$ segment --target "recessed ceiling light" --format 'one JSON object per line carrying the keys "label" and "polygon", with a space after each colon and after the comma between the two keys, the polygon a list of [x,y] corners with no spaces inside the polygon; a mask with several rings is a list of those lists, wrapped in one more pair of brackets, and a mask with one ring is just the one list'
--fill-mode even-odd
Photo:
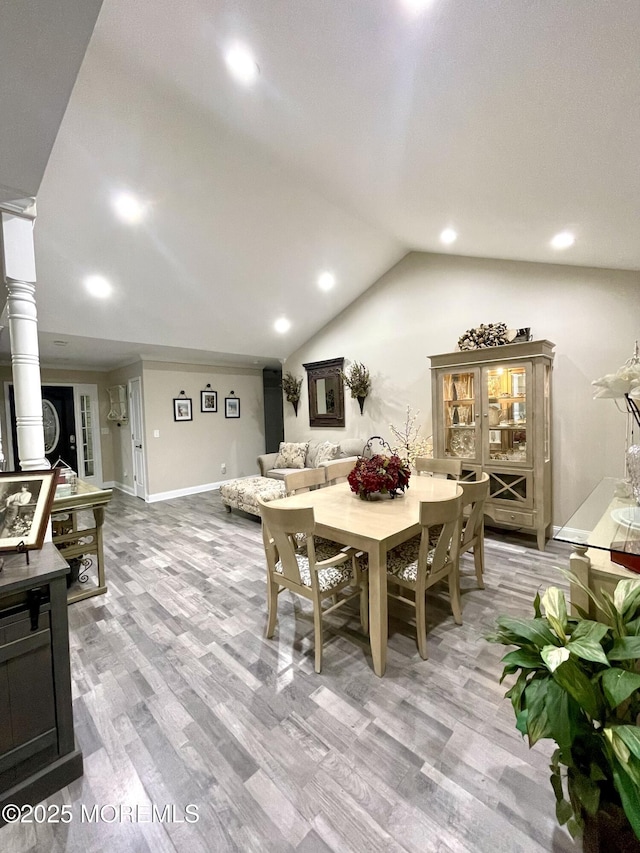
{"label": "recessed ceiling light", "polygon": [[440,235],[440,240],[444,245],[449,245],[453,243],[457,240],[458,234],[454,229],[450,228],[445,228]]}
{"label": "recessed ceiling light", "polygon": [[555,235],[550,242],[552,247],[556,249],[566,249],[573,245],[575,241],[575,236],[571,232],[565,231]]}
{"label": "recessed ceiling light", "polygon": [[120,192],[113,197],[112,205],[118,217],[123,221],[129,224],[137,224],[143,219],[145,212],[145,207],[137,197],[130,193],[126,192]]}
{"label": "recessed ceiling light", "polygon": [[236,43],[230,47],[225,54],[225,62],[232,76],[239,82],[244,85],[250,85],[255,82],[259,73],[259,68],[251,52],[244,45]]}
{"label": "recessed ceiling light", "polygon": [[291,325],[290,321],[286,317],[281,317],[274,322],[274,328],[277,332],[281,333],[285,333],[290,330]]}
{"label": "recessed ceiling light", "polygon": [[112,293],[112,285],[102,275],[91,275],[86,277],[84,282],[86,288],[91,295],[98,298],[106,298]]}
{"label": "recessed ceiling light", "polygon": [[401,0],[402,5],[404,6],[406,10],[413,14],[418,14],[425,10],[434,0]]}
{"label": "recessed ceiling light", "polygon": [[324,291],[328,291],[334,287],[336,283],[336,279],[334,274],[329,271],[323,271],[318,277],[317,283],[319,288]]}

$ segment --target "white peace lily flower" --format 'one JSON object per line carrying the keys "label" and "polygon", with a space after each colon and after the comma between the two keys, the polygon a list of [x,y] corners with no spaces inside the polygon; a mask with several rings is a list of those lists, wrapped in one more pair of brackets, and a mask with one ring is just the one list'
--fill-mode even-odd
{"label": "white peace lily flower", "polygon": [[594,394],[594,399],[601,398],[623,398],[627,393],[635,397],[640,395],[640,365],[625,365],[613,374],[608,374],[601,378],[593,381],[591,384],[598,389]]}

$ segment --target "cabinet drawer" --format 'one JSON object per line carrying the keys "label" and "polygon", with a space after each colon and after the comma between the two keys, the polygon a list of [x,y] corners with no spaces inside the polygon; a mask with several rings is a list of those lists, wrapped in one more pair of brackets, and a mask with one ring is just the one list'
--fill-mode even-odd
{"label": "cabinet drawer", "polygon": [[525,527],[534,527],[534,514],[530,512],[526,512],[514,510],[491,508],[490,512],[495,521],[498,522]]}

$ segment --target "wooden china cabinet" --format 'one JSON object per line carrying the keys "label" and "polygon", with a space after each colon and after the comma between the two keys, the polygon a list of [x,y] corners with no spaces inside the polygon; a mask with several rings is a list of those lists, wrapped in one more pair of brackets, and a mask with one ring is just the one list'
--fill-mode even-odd
{"label": "wooden china cabinet", "polygon": [[486,471],[490,479],[490,493],[485,508],[485,514],[498,523],[536,533],[538,549],[544,550],[546,537],[551,534],[551,382],[554,344],[545,339],[431,356],[434,455],[439,458],[454,457],[463,459],[463,479],[474,479],[479,472]]}

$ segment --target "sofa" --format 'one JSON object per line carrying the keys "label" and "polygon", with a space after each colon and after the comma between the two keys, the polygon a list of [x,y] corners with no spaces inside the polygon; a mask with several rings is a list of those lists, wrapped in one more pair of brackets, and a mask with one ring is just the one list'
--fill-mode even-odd
{"label": "sofa", "polygon": [[345,438],[338,441],[333,441],[325,439],[311,439],[306,442],[281,442],[279,452],[265,454],[258,456],[257,460],[261,476],[274,479],[284,480],[286,475],[300,469],[321,467],[336,459],[356,458],[361,455],[367,440],[359,438]]}

